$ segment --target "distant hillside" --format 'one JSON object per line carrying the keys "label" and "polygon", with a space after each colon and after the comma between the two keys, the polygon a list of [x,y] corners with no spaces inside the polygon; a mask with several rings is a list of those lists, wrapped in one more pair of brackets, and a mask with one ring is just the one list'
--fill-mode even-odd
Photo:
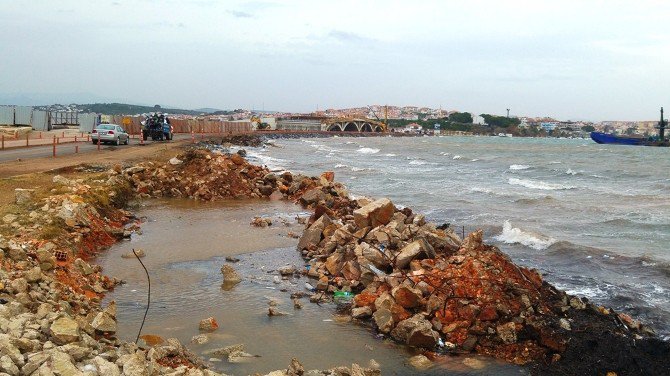
{"label": "distant hillside", "polygon": [[181,109],[166,108],[151,106],[143,106],[118,103],[96,103],[94,104],[83,104],[77,105],[77,108],[85,112],[90,112],[99,113],[107,115],[133,115],[158,111],[165,113],[174,114],[199,115],[203,113],[202,111],[198,111]]}

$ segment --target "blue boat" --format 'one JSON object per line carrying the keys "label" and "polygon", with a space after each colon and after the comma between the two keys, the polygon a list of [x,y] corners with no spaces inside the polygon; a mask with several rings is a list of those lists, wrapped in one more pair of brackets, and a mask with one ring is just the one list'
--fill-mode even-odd
{"label": "blue boat", "polygon": [[610,144],[633,145],[641,145],[645,146],[649,145],[652,141],[647,138],[640,137],[622,136],[607,133],[599,132],[591,132],[590,136],[596,143],[603,144]]}
{"label": "blue boat", "polygon": [[600,132],[591,132],[590,136],[596,143],[603,144],[617,144],[624,145],[647,146],[670,146],[670,142],[665,137],[665,129],[668,123],[663,117],[663,108],[661,108],[661,117],[657,127],[655,128],[659,129],[659,133],[658,137],[628,136],[617,135]]}

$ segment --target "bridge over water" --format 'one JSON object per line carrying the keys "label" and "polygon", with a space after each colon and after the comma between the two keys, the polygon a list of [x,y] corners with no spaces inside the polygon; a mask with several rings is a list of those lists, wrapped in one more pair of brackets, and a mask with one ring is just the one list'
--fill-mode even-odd
{"label": "bridge over water", "polygon": [[387,126],[382,122],[370,119],[360,118],[338,118],[314,116],[298,116],[294,117],[280,118],[277,121],[277,130],[319,131],[336,132],[374,132],[379,133],[388,131]]}

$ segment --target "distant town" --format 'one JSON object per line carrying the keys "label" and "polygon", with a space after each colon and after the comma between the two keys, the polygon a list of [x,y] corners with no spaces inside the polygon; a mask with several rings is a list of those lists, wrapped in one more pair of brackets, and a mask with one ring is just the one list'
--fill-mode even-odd
{"label": "distant town", "polygon": [[153,112],[160,112],[168,114],[175,119],[202,119],[224,121],[250,121],[254,129],[310,129],[311,126],[323,128],[323,122],[318,119],[338,118],[345,119],[367,119],[387,124],[389,131],[397,132],[473,134],[489,134],[513,136],[558,137],[588,137],[589,131],[599,131],[620,134],[634,134],[648,136],[656,133],[654,128],[659,120],[631,121],[607,121],[597,122],[562,120],[546,117],[520,116],[509,115],[509,109],[503,114],[488,114],[414,106],[373,105],[353,108],[317,110],[311,113],[300,113],[239,109],[223,111],[211,108],[191,110],[168,108],[159,105],[149,106],[141,106],[117,103],[97,103],[95,104],[80,104],[36,106],[32,109],[52,114],[48,117],[55,119],[65,119],[64,123],[75,123],[78,116],[96,114],[96,118],[104,122],[106,118],[114,115],[139,116]]}

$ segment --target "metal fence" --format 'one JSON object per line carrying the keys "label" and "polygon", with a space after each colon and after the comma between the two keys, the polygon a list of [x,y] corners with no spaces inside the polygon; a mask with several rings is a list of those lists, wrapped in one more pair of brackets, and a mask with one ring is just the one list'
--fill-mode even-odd
{"label": "metal fence", "polygon": [[[206,119],[174,119],[170,118],[170,123],[174,129],[174,133],[219,133],[219,134],[248,132],[252,130],[251,121],[226,121]],[[110,117],[110,123],[122,125],[126,131],[131,134],[137,134],[141,133],[141,123],[145,117],[137,116],[127,116],[115,115]]]}
{"label": "metal fence", "polygon": [[19,126],[29,126],[38,131],[48,131],[53,129],[52,125],[58,124],[79,125],[80,132],[90,132],[94,129],[98,122],[98,115],[94,113],[78,113],[74,114],[69,111],[67,114],[55,112],[37,110],[32,107],[26,106],[0,106],[0,125]]}

